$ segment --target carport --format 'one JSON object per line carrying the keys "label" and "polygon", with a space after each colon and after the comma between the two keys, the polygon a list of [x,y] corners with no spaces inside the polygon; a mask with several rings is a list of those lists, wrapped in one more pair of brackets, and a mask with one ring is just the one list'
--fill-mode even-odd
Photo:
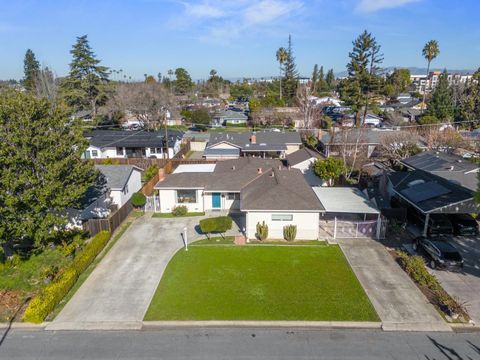
{"label": "carport", "polygon": [[421,233],[426,237],[428,229],[428,225],[431,214],[465,214],[478,213],[480,208],[479,204],[474,199],[473,192],[448,180],[419,170],[407,172],[390,174],[389,177],[391,193],[407,205],[412,207],[419,211],[425,218],[425,223]]}
{"label": "carport", "polygon": [[381,238],[382,222],[380,212],[376,207],[359,189],[350,187],[313,187],[313,190],[325,209],[325,212],[320,215],[320,226],[321,230],[334,239],[339,238],[357,238],[366,237]]}

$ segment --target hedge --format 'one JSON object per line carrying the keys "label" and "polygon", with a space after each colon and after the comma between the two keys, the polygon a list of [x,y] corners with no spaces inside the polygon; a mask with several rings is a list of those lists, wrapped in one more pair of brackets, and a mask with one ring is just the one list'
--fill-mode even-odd
{"label": "hedge", "polygon": [[37,323],[41,323],[66,295],[73,286],[83,271],[92,263],[95,258],[103,249],[111,237],[110,233],[106,231],[102,231],[95,236],[74,259],[70,265],[51,283],[44,288],[40,293],[31,300],[23,316],[23,320],[27,322]]}
{"label": "hedge", "polygon": [[221,216],[219,217],[209,218],[201,220],[199,224],[201,231],[205,234],[217,232],[221,233],[231,229],[232,227],[232,218],[228,216]]}

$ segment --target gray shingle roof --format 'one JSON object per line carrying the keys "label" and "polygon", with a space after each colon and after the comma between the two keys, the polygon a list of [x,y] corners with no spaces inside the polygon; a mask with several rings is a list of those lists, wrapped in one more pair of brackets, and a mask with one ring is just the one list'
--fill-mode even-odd
{"label": "gray shingle roof", "polygon": [[478,165],[457,155],[443,152],[427,151],[402,160],[402,163],[412,168],[425,171],[435,175],[439,176],[465,188],[474,191],[476,190],[478,181],[476,169],[480,169]]}
{"label": "gray shingle roof", "polygon": [[242,149],[248,149],[247,144],[251,150],[258,146],[260,151],[269,149],[276,150],[285,150],[287,144],[295,144],[300,145],[301,143],[300,133],[289,131],[284,132],[278,131],[262,131],[255,133],[256,139],[256,144],[251,144],[251,139],[253,132],[226,132],[211,134],[209,143],[207,144],[207,148],[222,142],[227,142],[239,147]]}
{"label": "gray shingle roof", "polygon": [[312,158],[318,159],[323,157],[321,154],[315,151],[308,148],[302,148],[286,156],[288,164],[291,166],[293,166]]}
{"label": "gray shingle roof", "polygon": [[140,171],[140,169],[134,166],[130,165],[96,165],[95,167],[105,176],[107,183],[107,187],[113,190],[123,190],[129,179],[132,173],[135,169]]}
{"label": "gray shingle roof", "polygon": [[253,181],[244,188],[241,193],[241,211],[250,210],[309,211],[323,211],[324,209],[313,190],[306,181],[300,170],[296,169],[283,169],[271,168]]}

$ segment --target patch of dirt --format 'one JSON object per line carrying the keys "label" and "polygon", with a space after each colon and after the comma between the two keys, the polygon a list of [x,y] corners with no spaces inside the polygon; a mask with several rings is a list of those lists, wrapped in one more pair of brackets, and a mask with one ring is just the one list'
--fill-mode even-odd
{"label": "patch of dirt", "polygon": [[26,297],[24,293],[14,290],[0,290],[0,322],[7,322],[12,320],[16,321],[20,321],[22,317],[28,303],[28,297]]}

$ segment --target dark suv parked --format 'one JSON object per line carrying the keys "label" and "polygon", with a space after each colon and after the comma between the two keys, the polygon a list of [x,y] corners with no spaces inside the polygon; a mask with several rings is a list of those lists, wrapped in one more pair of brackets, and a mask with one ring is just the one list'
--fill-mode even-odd
{"label": "dark suv parked", "polygon": [[[427,230],[427,234],[430,236],[436,236],[444,234],[448,235],[453,234],[453,228],[452,224],[447,216],[442,214],[430,214]],[[420,227],[420,229],[422,232],[425,225],[426,216],[420,213],[415,209],[409,208],[408,211],[409,218]]]}
{"label": "dark suv parked", "polygon": [[470,215],[466,214],[453,214],[448,216],[453,226],[454,231],[455,235],[466,236],[475,236],[479,234],[478,224],[476,220]]}
{"label": "dark suv parked", "polygon": [[420,249],[424,251],[429,259],[429,264],[432,269],[437,268],[443,268],[449,270],[459,271],[463,269],[464,261],[462,256],[458,250],[446,239],[442,237],[434,238],[434,239],[422,237],[418,237],[414,239],[412,246],[416,252]]}

